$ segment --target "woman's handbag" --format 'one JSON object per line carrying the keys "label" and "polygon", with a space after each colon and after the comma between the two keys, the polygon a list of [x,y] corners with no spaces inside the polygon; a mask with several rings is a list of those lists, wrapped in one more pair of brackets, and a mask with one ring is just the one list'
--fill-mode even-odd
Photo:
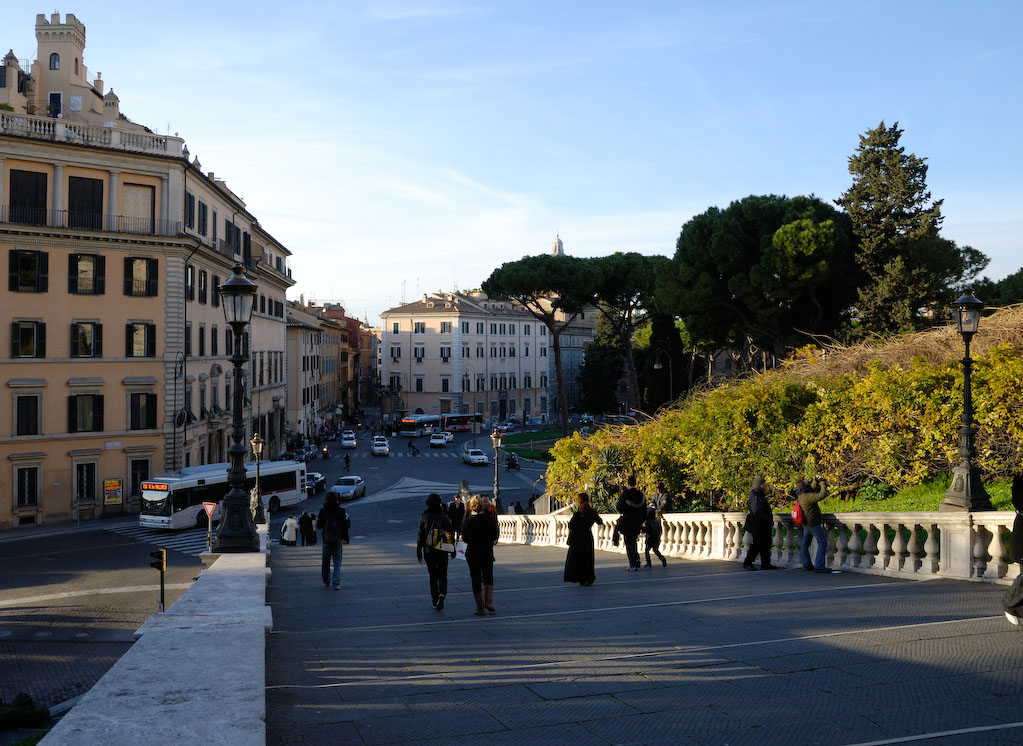
{"label": "woman's handbag", "polygon": [[430,536],[430,542],[429,546],[433,549],[446,552],[454,552],[455,548],[451,532],[440,529],[432,529]]}

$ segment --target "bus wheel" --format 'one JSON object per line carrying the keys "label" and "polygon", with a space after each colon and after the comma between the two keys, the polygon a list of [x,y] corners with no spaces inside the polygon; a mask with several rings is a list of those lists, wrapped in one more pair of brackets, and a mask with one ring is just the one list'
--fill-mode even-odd
{"label": "bus wheel", "polygon": [[278,497],[275,496],[270,498],[269,505],[269,509],[271,513],[277,512],[280,508],[280,502]]}

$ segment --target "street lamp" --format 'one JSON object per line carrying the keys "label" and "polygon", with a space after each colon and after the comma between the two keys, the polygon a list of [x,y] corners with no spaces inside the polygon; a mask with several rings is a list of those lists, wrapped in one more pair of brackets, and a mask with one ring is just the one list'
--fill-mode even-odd
{"label": "street lamp", "polygon": [[[476,448],[476,437],[477,433],[476,418],[476,401],[475,392],[473,392],[473,397],[471,415],[472,446]],[[475,383],[475,378],[476,374],[474,369],[471,365],[465,364],[462,368],[469,373],[469,386],[471,392]],[[463,381],[466,379],[463,374]]]}
{"label": "street lamp", "polygon": [[496,426],[490,435],[495,454],[494,485],[494,500],[495,506],[498,505],[499,493],[499,458],[502,441],[502,436]]}
{"label": "street lamp", "polygon": [[264,445],[264,441],[260,437],[259,433],[255,433],[250,442],[256,465],[255,496],[255,505],[253,511],[253,521],[257,524],[267,523],[262,504],[260,482],[260,460]]}
{"label": "street lamp", "polygon": [[982,482],[979,467],[972,461],[975,456],[971,381],[972,361],[970,354],[970,340],[978,329],[983,303],[973,296],[971,289],[967,289],[962,296],[951,305],[951,311],[964,342],[965,352],[962,362],[964,383],[962,424],[959,430],[959,454],[962,460],[952,471],[952,481],[939,508],[942,511],[972,511],[993,510],[993,506]]}
{"label": "street lamp", "polygon": [[668,376],[669,392],[669,401],[673,401],[673,367],[670,353],[663,349],[658,348],[656,352],[655,361],[653,367],[654,370],[659,371],[663,369],[660,359],[662,353],[667,359],[669,372]]}
{"label": "street lamp", "polygon": [[230,465],[229,474],[230,490],[222,501],[222,518],[212,550],[217,553],[258,551],[260,543],[248,504],[248,495],[245,489],[246,475],[244,460],[247,450],[243,444],[244,426],[242,419],[242,404],[241,367],[247,360],[243,346],[243,336],[252,314],[256,285],[246,278],[241,263],[234,265],[232,277],[220,286],[221,299],[227,324],[231,327],[233,347],[230,358],[233,368],[233,385],[232,389],[233,407],[231,441],[228,451]]}

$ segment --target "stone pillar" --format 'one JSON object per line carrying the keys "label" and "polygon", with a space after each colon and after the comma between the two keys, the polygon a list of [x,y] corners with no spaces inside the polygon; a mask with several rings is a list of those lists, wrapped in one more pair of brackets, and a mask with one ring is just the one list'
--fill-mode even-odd
{"label": "stone pillar", "polygon": [[167,226],[169,203],[169,178],[165,175],[161,176],[160,195],[160,210],[159,215],[160,225],[156,233],[158,235],[167,235]]}
{"label": "stone pillar", "polygon": [[119,171],[113,170],[109,170],[109,177],[107,203],[107,230],[113,232],[118,231],[117,218],[118,211],[117,206],[117,202],[119,191]]}
{"label": "stone pillar", "polygon": [[48,221],[48,224],[54,227],[63,227],[64,223],[62,215],[63,207],[63,165],[55,162],[52,196],[52,220]]}
{"label": "stone pillar", "polygon": [[[0,206],[4,206],[4,185],[6,178],[4,171],[4,158],[0,156]],[[0,220],[9,220],[9,215],[0,215]]]}
{"label": "stone pillar", "polygon": [[961,520],[951,524],[943,522],[940,527],[940,575],[953,578],[968,579],[971,575],[971,571],[973,555],[973,537],[972,514],[963,512]]}

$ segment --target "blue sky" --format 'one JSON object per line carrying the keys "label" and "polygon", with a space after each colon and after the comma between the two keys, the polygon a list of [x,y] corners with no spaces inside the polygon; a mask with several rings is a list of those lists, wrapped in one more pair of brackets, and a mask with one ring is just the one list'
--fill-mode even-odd
{"label": "blue sky", "polygon": [[752,194],[813,194],[831,201],[851,184],[846,164],[863,132],[883,121],[904,127],[903,146],[929,162],[928,187],[943,203],[944,235],[992,257],[986,274],[999,279],[1023,266],[1022,42],[1023,2],[961,2],[610,2],[395,0],[388,2],[177,2],[169,6],[91,0],[58,8],[2,4],[0,43],[24,59],[35,55],[34,13],[73,12],[87,27],[86,65],[120,95],[122,113],[161,132],[180,133],[206,170],[222,176],[272,234],[292,251],[296,286],[289,297],[343,302],[351,314],[377,322],[377,312],[432,290],[476,287],[501,263],[549,250],[557,231],[573,256],[597,256],[619,250],[671,256],[682,225],[696,214]]}

